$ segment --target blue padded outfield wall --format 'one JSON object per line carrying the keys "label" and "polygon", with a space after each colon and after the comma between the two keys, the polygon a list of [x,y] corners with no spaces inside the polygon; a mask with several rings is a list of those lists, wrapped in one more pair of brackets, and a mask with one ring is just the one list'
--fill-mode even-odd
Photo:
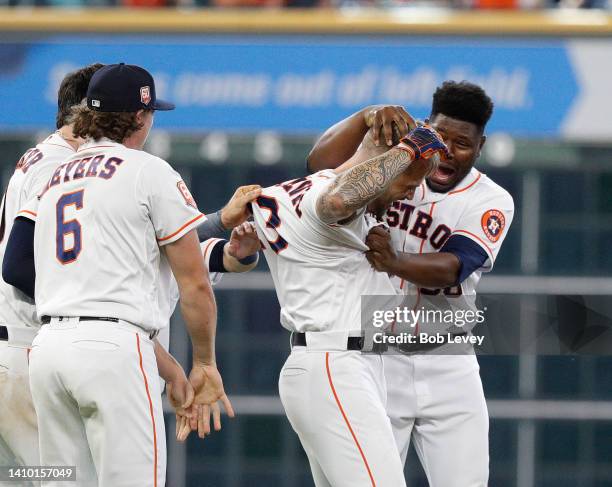
{"label": "blue padded outfield wall", "polygon": [[[612,112],[612,101],[608,95],[612,70],[612,41],[515,39],[505,41],[488,38],[460,39],[453,38],[300,36],[132,36],[100,35],[58,35],[23,41],[0,42],[0,130],[15,131],[49,128],[54,119],[56,90],[60,79],[68,71],[93,62],[124,62],[142,65],[152,71],[158,83],[158,96],[177,103],[176,112],[159,114],[155,123],[158,128],[193,132],[216,130],[240,131],[271,130],[287,133],[319,132],[346,114],[372,103],[395,103],[404,105],[418,117],[428,115],[433,89],[445,79],[468,80],[481,84],[493,97],[497,110],[488,131],[505,131],[518,136],[538,137],[581,136],[582,121],[586,116],[608,122],[607,114]],[[604,123],[589,137],[612,138],[612,124]],[[603,74],[590,80],[580,75],[587,65]]]}

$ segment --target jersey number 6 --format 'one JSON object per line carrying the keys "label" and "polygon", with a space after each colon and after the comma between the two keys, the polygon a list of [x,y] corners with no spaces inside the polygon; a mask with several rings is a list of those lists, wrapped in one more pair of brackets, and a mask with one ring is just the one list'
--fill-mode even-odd
{"label": "jersey number 6", "polygon": [[273,241],[267,240],[272,250],[277,254],[288,247],[288,242],[278,233],[278,229],[281,225],[281,221],[279,215],[278,216],[279,206],[277,201],[274,197],[261,196],[257,198],[256,202],[260,208],[269,210],[270,214],[266,222],[266,227],[275,230],[277,234],[277,239]]}
{"label": "jersey number 6", "polygon": [[[63,194],[59,199],[56,205],[56,256],[60,263],[64,265],[74,262],[78,257],[82,249],[82,235],[80,223],[75,219],[65,221],[65,208],[74,205],[76,210],[82,210],[84,190],[80,190],[75,192]],[[72,246],[66,249],[66,237],[72,234]]]}

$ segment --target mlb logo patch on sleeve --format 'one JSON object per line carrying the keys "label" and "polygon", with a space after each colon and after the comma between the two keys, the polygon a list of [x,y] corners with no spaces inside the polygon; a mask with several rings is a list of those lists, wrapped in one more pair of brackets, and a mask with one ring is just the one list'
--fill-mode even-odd
{"label": "mlb logo patch on sleeve", "polygon": [[487,237],[491,242],[497,242],[502,234],[505,224],[505,218],[502,212],[494,209],[490,209],[485,212],[482,217],[481,220],[482,229]]}
{"label": "mlb logo patch on sleeve", "polygon": [[151,98],[150,87],[148,86],[144,86],[140,88],[141,102],[146,105],[150,104]]}

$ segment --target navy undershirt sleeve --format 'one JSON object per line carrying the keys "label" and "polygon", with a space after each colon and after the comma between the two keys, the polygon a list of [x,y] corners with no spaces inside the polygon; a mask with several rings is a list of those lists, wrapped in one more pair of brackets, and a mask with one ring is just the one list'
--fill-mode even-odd
{"label": "navy undershirt sleeve", "polygon": [[458,280],[456,284],[460,284],[472,273],[482,267],[489,257],[486,251],[478,244],[469,238],[461,235],[452,235],[445,243],[439,252],[448,252],[454,254],[459,260],[461,264]]}
{"label": "navy undershirt sleeve", "polygon": [[197,227],[197,231],[200,242],[203,242],[211,238],[221,238],[226,235],[227,231],[223,226],[221,222],[221,216],[220,211],[207,215],[207,220]]}
{"label": "navy undershirt sleeve", "polygon": [[34,239],[35,223],[28,219],[18,216],[15,220],[8,240],[2,265],[2,276],[4,281],[18,289],[34,300],[35,278],[34,251]]}
{"label": "navy undershirt sleeve", "polygon": [[224,252],[224,247],[228,240],[220,240],[216,242],[211,250],[209,260],[209,272],[218,272],[223,273],[227,272],[224,266],[223,260]]}

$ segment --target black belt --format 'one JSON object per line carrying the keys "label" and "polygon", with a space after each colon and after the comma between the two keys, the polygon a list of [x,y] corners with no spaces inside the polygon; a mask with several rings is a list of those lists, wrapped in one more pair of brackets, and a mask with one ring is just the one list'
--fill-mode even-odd
{"label": "black belt", "polygon": [[[362,337],[348,337],[347,344],[347,350],[358,351],[362,350],[364,341]],[[292,346],[307,346],[306,337],[306,333],[301,333],[293,332],[291,336],[291,342]]]}
{"label": "black belt", "polygon": [[[80,316],[82,317],[78,317],[79,321],[106,321],[110,322],[119,323],[119,319],[116,318],[106,317]],[[51,320],[51,316],[43,316],[41,320],[43,324],[49,324]],[[73,317],[68,317],[61,316],[57,317],[61,322],[64,319],[75,318]]]}
{"label": "black belt", "polygon": [[[116,323],[119,323],[119,319],[111,317],[100,317],[86,316],[76,317],[81,321],[104,321]],[[156,330],[149,333],[148,337],[152,340],[158,336],[160,330]],[[49,324],[51,320],[51,316],[43,316],[41,320],[43,324]],[[60,322],[64,319],[68,320],[69,319],[74,317],[59,316],[58,318]],[[141,330],[146,333],[147,333],[145,329]]]}
{"label": "black belt", "polygon": [[0,326],[0,341],[8,341],[8,331],[7,327],[4,326]]}

